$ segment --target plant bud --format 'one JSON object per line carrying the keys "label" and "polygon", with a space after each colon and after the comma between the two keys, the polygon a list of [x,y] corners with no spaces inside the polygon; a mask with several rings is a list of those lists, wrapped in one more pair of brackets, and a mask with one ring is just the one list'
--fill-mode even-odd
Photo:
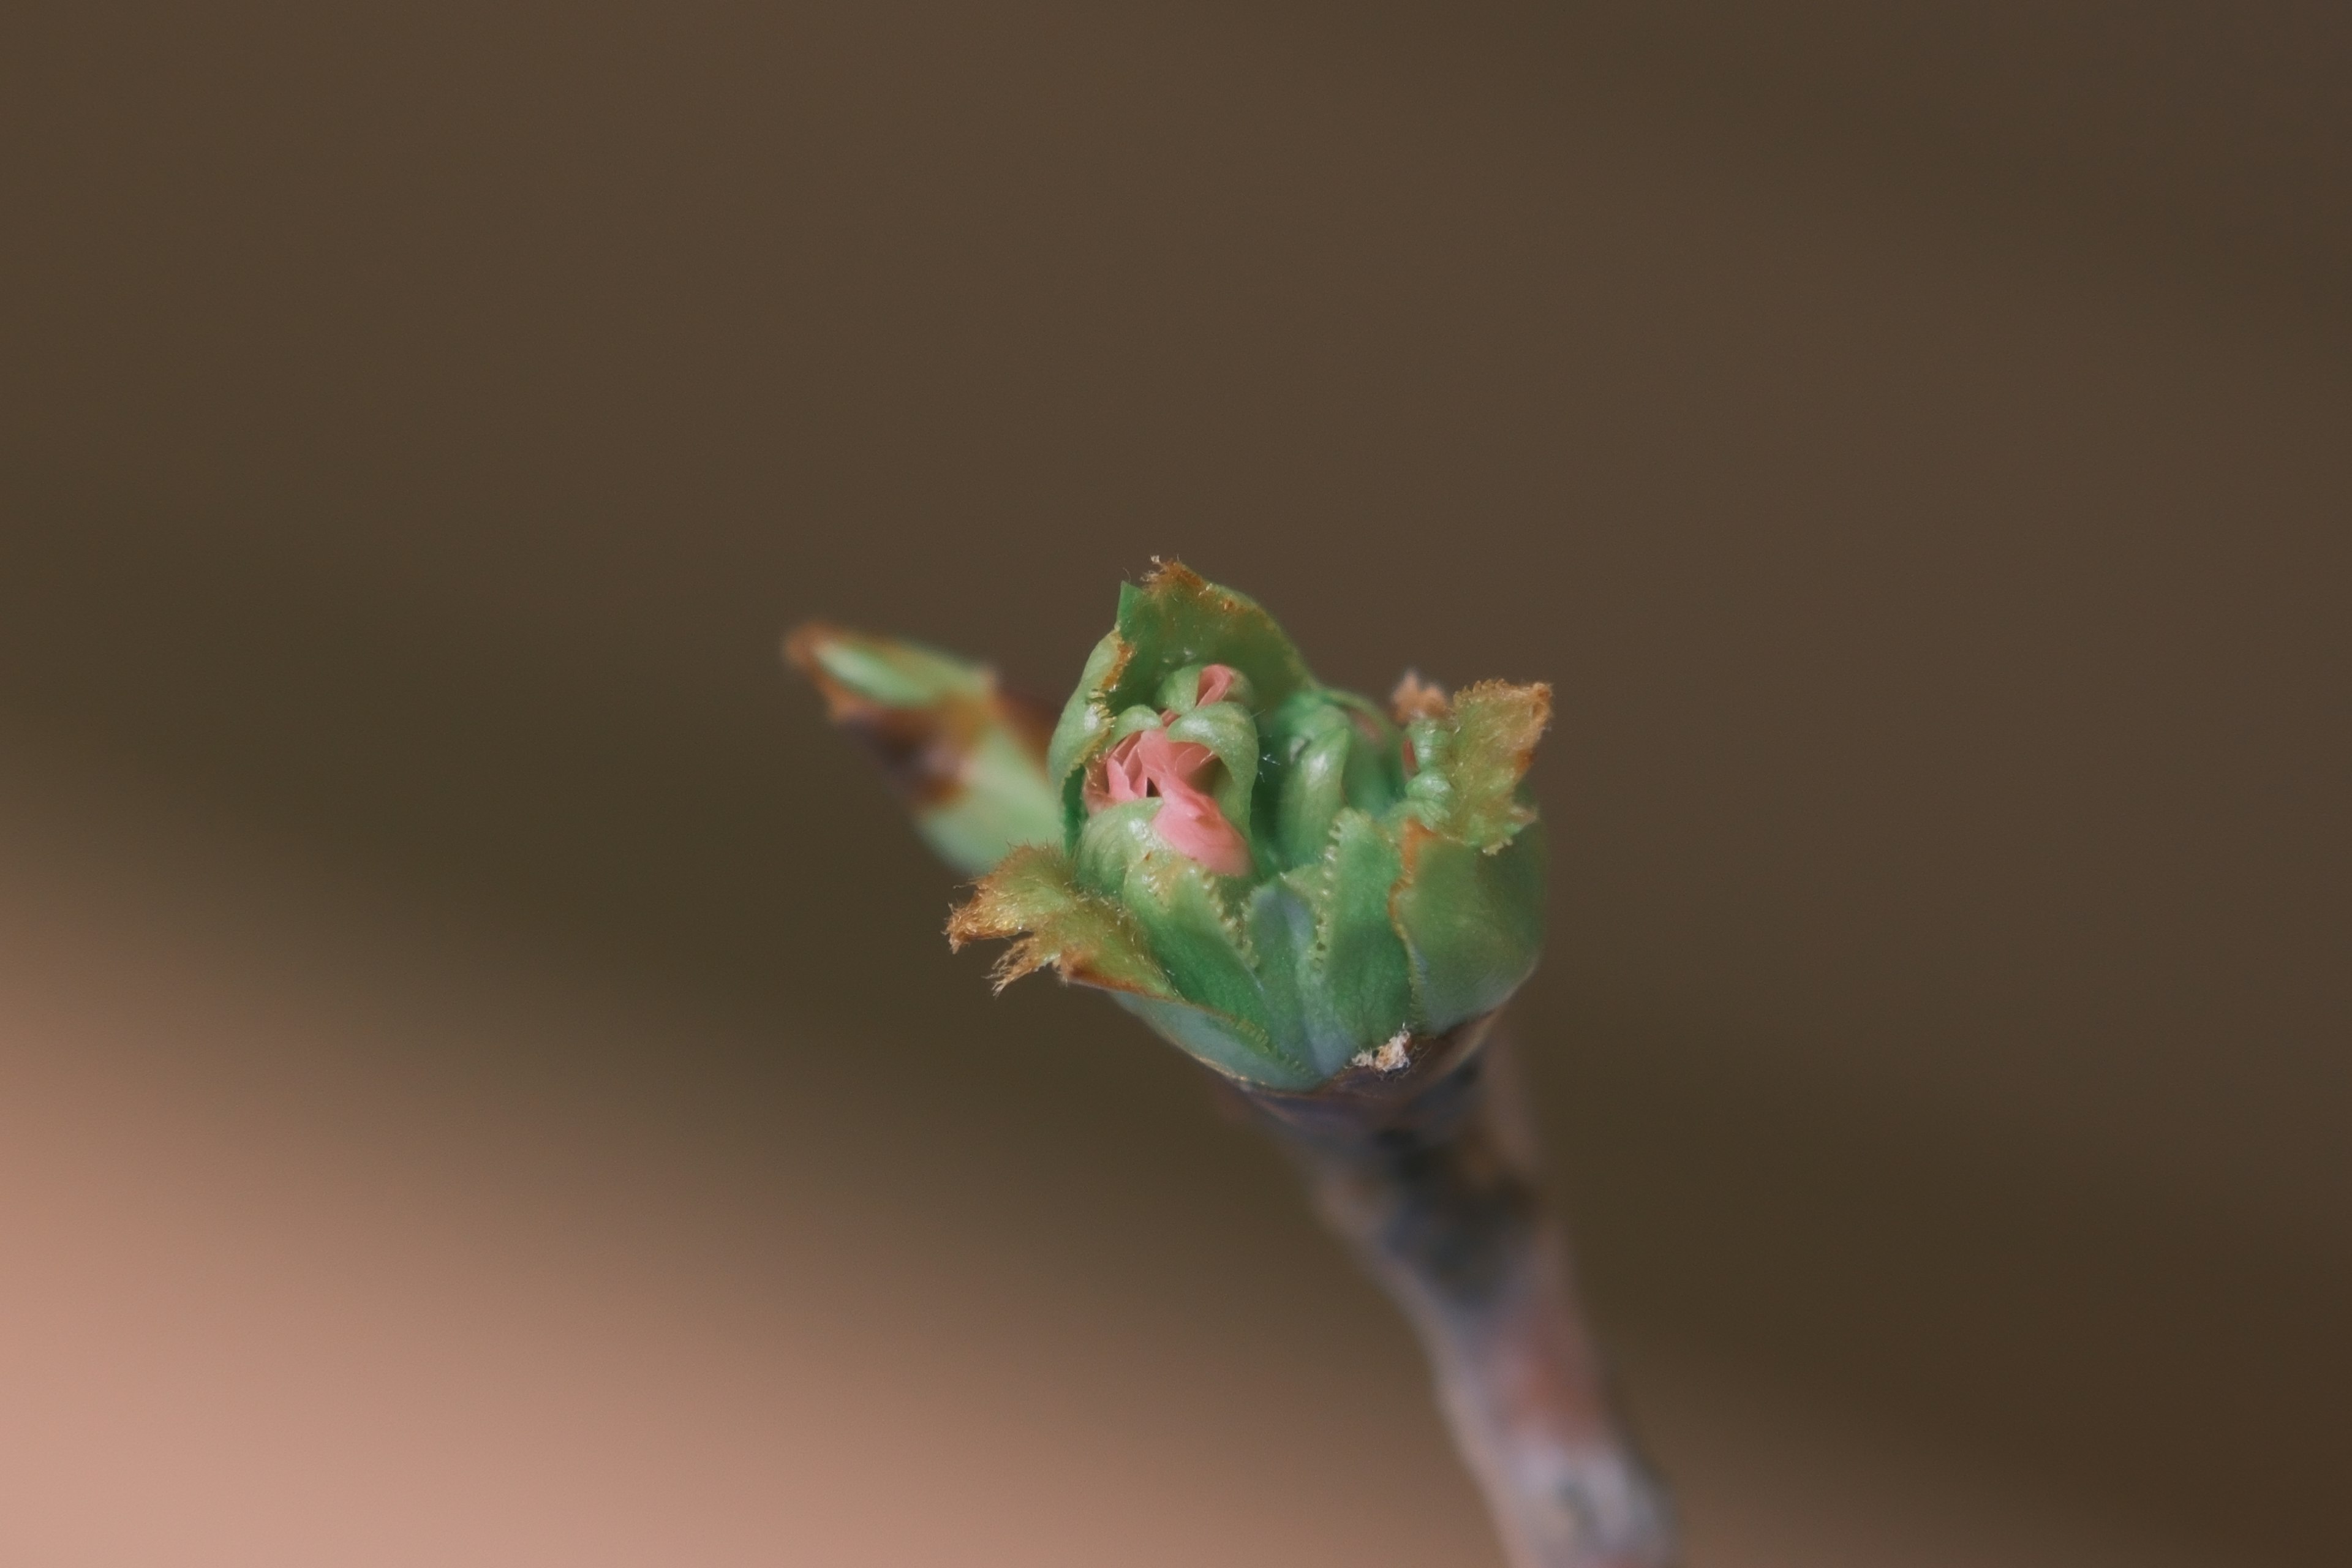
{"label": "plant bud", "polygon": [[1414,681],[1401,691],[1401,726],[1367,700],[1318,683],[1276,623],[1255,603],[1171,563],[1122,592],[1116,627],[1095,649],[1053,735],[1045,773],[1063,806],[1063,844],[1022,850],[950,921],[950,939],[1012,938],[999,984],[1051,963],[1071,982],[1104,987],[1177,1044],[1229,1076],[1266,1089],[1298,1089],[1410,1059],[1410,1046],[1498,1008],[1535,966],[1543,928],[1543,847],[1524,776],[1550,710],[1547,688],[1481,684],[1452,700]]}

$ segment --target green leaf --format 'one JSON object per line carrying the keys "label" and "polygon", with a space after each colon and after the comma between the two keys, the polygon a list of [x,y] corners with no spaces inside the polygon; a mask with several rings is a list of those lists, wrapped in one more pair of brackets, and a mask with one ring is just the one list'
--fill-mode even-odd
{"label": "green leaf", "polygon": [[1160,711],[1146,704],[1134,704],[1120,711],[1112,723],[1108,739],[1113,744],[1129,735],[1145,730],[1161,727],[1163,723]]}
{"label": "green leaf", "polygon": [[1269,614],[1245,595],[1206,582],[1178,562],[1163,562],[1139,584],[1123,584],[1116,624],[1118,633],[1134,654],[1112,689],[1112,706],[1153,699],[1167,673],[1191,664],[1224,663],[1246,677],[1260,709],[1276,706],[1295,690],[1314,682],[1297,651]]}
{"label": "green leaf", "polygon": [[1043,765],[1035,716],[1003,697],[989,668],[917,644],[814,623],[796,629],[786,642],[786,658],[818,687],[833,721],[866,744],[936,854],[967,874],[985,871],[1018,845],[1062,840],[1064,817]]}
{"label": "green leaf", "polygon": [[1544,931],[1543,837],[1539,826],[1529,825],[1493,853],[1431,832],[1409,818],[1403,827],[1402,858],[1405,871],[1392,903],[1396,925],[1412,954],[1414,985],[1424,1027],[1438,1032],[1501,1005],[1531,973],[1539,954]]}
{"label": "green leaf", "polygon": [[1050,739],[1045,771],[1057,794],[1068,795],[1075,804],[1076,784],[1073,775],[1093,753],[1108,741],[1118,710],[1108,701],[1107,689],[1116,682],[1129,660],[1130,649],[1116,630],[1101,637],[1088,656],[1078,684],[1066,703]]}
{"label": "green leaf", "polygon": [[1230,700],[1198,706],[1166,726],[1171,740],[1208,745],[1223,766],[1212,794],[1224,817],[1246,835],[1250,830],[1252,802],[1259,765],[1259,743],[1256,725],[1246,709]]}
{"label": "green leaf", "polygon": [[1066,981],[1142,995],[1175,999],[1178,994],[1131,917],[1114,900],[1087,893],[1076,884],[1069,858],[1055,846],[1030,846],[1014,851],[977,885],[973,898],[952,913],[947,931],[952,949],[974,940],[1009,940],[1013,943],[1000,958],[993,971],[996,989],[1051,963]]}
{"label": "green leaf", "polygon": [[1313,1012],[1307,965],[1315,940],[1315,917],[1304,898],[1284,880],[1263,884],[1254,890],[1245,908],[1244,921],[1250,953],[1266,1005],[1268,1036],[1284,1056],[1304,1059],[1321,1072],[1328,1046],[1339,1041],[1335,1021]]}
{"label": "green leaf", "polygon": [[1234,912],[1228,908],[1211,873],[1174,850],[1156,849],[1137,858],[1129,869],[1120,901],[1144,936],[1153,955],[1181,997],[1234,1019],[1261,1050],[1277,1055],[1267,1032],[1268,1008],[1247,953],[1246,940]]}
{"label": "green leaf", "polygon": [[1345,794],[1349,805],[1379,817],[1402,797],[1402,732],[1370,700],[1351,692],[1328,689],[1327,699],[1348,714],[1353,734],[1347,771]]}
{"label": "green leaf", "polygon": [[961,791],[915,814],[916,826],[930,848],[945,862],[966,874],[985,872],[1020,844],[1058,843],[1063,832],[1062,820],[1034,753],[1024,742],[1001,728],[984,729],[971,743],[961,772]]}
{"label": "green leaf", "polygon": [[[1078,886],[1068,858],[1049,846],[1019,849],[980,884],[972,900],[956,911],[948,927],[952,947],[975,940],[1012,940],[995,969],[997,989],[1049,963],[1068,982],[1100,988],[1189,1054],[1232,1077],[1292,1090],[1311,1087],[1320,1076],[1293,1052],[1274,1047],[1262,1021],[1223,1014],[1194,996],[1182,995],[1149,949],[1146,937],[1127,910]],[[1214,957],[1220,918],[1205,876],[1185,876],[1180,860],[1167,885],[1172,896],[1159,903],[1173,951],[1203,990],[1249,996],[1256,987],[1244,973],[1241,985],[1212,973],[1224,963],[1242,964],[1238,952]]]}
{"label": "green leaf", "polygon": [[1231,1019],[1197,1005],[1119,993],[1114,999],[1188,1055],[1231,1078],[1276,1089],[1297,1091],[1313,1088],[1325,1075],[1300,1062],[1270,1053],[1255,1036]]}
{"label": "green leaf", "polygon": [[1346,772],[1352,747],[1352,734],[1344,718],[1327,709],[1320,711],[1325,721],[1298,737],[1282,778],[1276,818],[1283,863],[1295,866],[1310,863],[1320,858],[1328,842],[1331,826],[1345,803]]}
{"label": "green leaf", "polygon": [[1391,899],[1403,870],[1400,851],[1385,831],[1367,815],[1350,808],[1338,815],[1327,856],[1314,969],[1331,1011],[1355,1050],[1378,1046],[1408,1023],[1412,1008],[1412,966],[1391,917]]}
{"label": "green leaf", "polygon": [[820,672],[845,690],[872,702],[892,707],[921,707],[948,699],[985,697],[992,688],[986,668],[918,643],[828,628],[803,628],[803,652]]}
{"label": "green leaf", "polygon": [[1148,853],[1165,852],[1165,845],[1152,830],[1151,823],[1163,804],[1153,797],[1112,805],[1090,817],[1082,830],[1073,857],[1076,884],[1087,891],[1115,900],[1120,896],[1137,862]]}
{"label": "green leaf", "polygon": [[1406,790],[1423,826],[1480,849],[1496,849],[1537,817],[1535,807],[1520,789],[1536,745],[1549,723],[1551,704],[1549,686],[1484,682],[1463,689],[1449,705],[1418,717],[1407,731],[1420,767]]}

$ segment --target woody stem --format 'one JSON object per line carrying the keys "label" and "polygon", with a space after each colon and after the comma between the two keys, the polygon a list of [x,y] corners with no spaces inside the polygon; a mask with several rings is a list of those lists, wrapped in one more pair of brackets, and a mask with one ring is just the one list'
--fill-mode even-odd
{"label": "woody stem", "polygon": [[1662,1568],[1675,1559],[1665,1494],[1635,1451],[1610,1395],[1604,1367],[1571,1288],[1566,1244],[1533,1179],[1532,1143],[1505,1040],[1496,1039],[1389,1112],[1301,1125],[1299,1118],[1269,1112],[1273,1131],[1301,1165],[1321,1216],[1358,1256],[1411,1321],[1423,1342],[1459,1450],[1485,1494],[1513,1568]]}

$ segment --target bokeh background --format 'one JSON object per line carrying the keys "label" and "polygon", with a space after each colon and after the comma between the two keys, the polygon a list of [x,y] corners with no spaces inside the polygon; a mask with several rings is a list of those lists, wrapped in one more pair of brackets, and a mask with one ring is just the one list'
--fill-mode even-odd
{"label": "bokeh background", "polygon": [[0,1560],[25,1564],[1428,1564],[1496,1561],[1402,1330],[1310,1223],[1274,1155],[1218,1118],[1190,1068],[1094,1000],[1035,983],[996,1000],[938,935],[954,891],[775,657],[782,628],[814,613],[992,655],[1016,685],[1058,696],[1130,576],[1171,552],[1275,608],[1329,679],[1381,692],[1402,669],[1555,681],[1561,720],[1538,770],[1556,846],[1553,953],[1517,1012],[1587,1285],[1706,1565],[2321,1564],[2352,1558],[2352,1099],[2346,524],[2352,512],[2352,23],[2326,4],[1232,4],[16,5],[0,57]]}

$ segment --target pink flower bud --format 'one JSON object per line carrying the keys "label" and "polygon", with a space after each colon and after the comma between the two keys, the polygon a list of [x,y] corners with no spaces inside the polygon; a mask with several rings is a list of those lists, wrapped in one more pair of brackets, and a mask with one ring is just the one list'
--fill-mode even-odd
{"label": "pink flower bud", "polygon": [[1171,741],[1162,728],[1132,732],[1115,744],[1090,767],[1082,795],[1090,814],[1124,802],[1156,796],[1164,803],[1153,821],[1156,833],[1169,847],[1223,876],[1247,876],[1253,864],[1245,837],[1223,814],[1206,790],[1219,763],[1212,748],[1197,742]]}
{"label": "pink flower bud", "polygon": [[1187,790],[1163,793],[1163,805],[1153,823],[1154,831],[1173,848],[1221,876],[1240,877],[1250,874],[1253,864],[1247,843],[1238,829],[1223,816],[1213,800],[1204,794]]}
{"label": "pink flower bud", "polygon": [[1084,804],[1090,816],[1108,806],[1144,797],[1148,792],[1147,777],[1137,753],[1145,731],[1127,735],[1096,761],[1088,770],[1083,791]]}
{"label": "pink flower bud", "polygon": [[1198,681],[1196,701],[1200,706],[1224,700],[1234,686],[1238,672],[1231,665],[1211,664],[1202,668]]}

